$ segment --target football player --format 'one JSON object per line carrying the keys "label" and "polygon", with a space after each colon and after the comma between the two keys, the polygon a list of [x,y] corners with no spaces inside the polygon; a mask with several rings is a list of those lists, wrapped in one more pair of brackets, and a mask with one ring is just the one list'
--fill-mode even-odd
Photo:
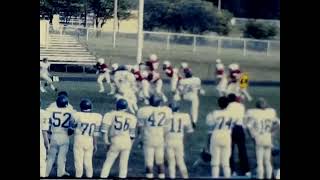
{"label": "football player", "polygon": [[[172,117],[172,112],[170,108],[166,106],[161,106],[162,100],[161,96],[156,95],[152,95],[149,100],[150,106],[147,106],[140,108],[137,114],[138,120],[139,132],[143,132],[143,142],[144,154],[146,169],[146,178],[154,178],[153,173],[154,159],[158,169],[158,178],[165,178],[164,163],[164,127],[169,121]],[[141,135],[141,133],[138,134]]]}
{"label": "football player", "polygon": [[49,128],[49,116],[47,112],[45,110],[41,109],[41,99],[40,102],[40,177],[46,177],[46,161],[47,151],[49,148],[48,132]]}
{"label": "football player", "polygon": [[163,84],[163,80],[162,80],[159,72],[155,70],[150,72],[149,73],[147,79],[148,79],[150,86],[150,94],[152,95],[157,94],[162,98],[163,102],[167,102],[167,98],[163,92],[162,90]]}
{"label": "football player", "polygon": [[46,92],[46,91],[41,84],[41,79],[45,80],[46,82],[45,81],[45,86],[49,84],[51,89],[55,91],[57,91],[57,88],[54,87],[53,82],[50,76],[49,71],[50,63],[49,63],[47,58],[45,58],[41,61],[40,62],[40,88],[41,92]]}
{"label": "football player", "polygon": [[137,102],[136,92],[137,90],[137,86],[136,82],[135,77],[125,66],[119,66],[116,71],[114,75],[114,81],[117,88],[117,90],[118,94],[115,95],[116,99],[122,99],[122,98],[126,100],[128,104],[128,107],[131,113],[135,114],[138,109]]}
{"label": "football player", "polygon": [[105,91],[104,84],[103,86],[103,81],[106,80],[107,84],[110,84],[110,70],[108,68],[107,64],[105,64],[105,60],[103,58],[99,58],[95,66],[96,70],[96,74],[98,74],[97,82],[100,88],[99,92],[101,93]]}
{"label": "football player", "polygon": [[219,178],[219,167],[221,166],[223,170],[224,178],[230,178],[231,174],[230,165],[229,161],[231,156],[231,129],[234,123],[239,117],[235,116],[231,111],[227,111],[226,108],[229,102],[227,97],[220,97],[218,100],[218,104],[221,110],[216,110],[208,114],[206,118],[206,124],[210,127],[211,131],[210,150],[212,159],[211,160],[212,174],[212,178]]}
{"label": "football player", "polygon": [[140,66],[136,65],[137,66],[133,66],[132,70],[131,70],[134,75],[136,79],[137,87],[137,95],[139,98],[139,100],[144,101],[144,103],[148,105],[149,103],[148,99],[150,98],[149,89],[150,91],[150,85],[147,79],[148,75],[148,72],[142,69],[140,69]]}
{"label": "football player", "polygon": [[[198,94],[204,95],[205,93],[201,86],[201,82],[200,78],[196,77],[193,77],[191,70],[186,70],[184,73],[184,78],[180,80],[178,85],[178,89],[184,100],[191,101],[191,115],[193,124],[194,126],[198,119],[199,100],[199,98]],[[176,100],[178,100],[177,97]]]}
{"label": "football player", "polygon": [[147,60],[145,64],[149,71],[159,70],[158,69],[159,65],[159,61],[157,55],[155,54],[151,54],[149,57],[149,58],[148,62]]}
{"label": "football player", "polygon": [[74,144],[73,148],[74,156],[74,161],[76,174],[76,178],[81,178],[83,174],[83,167],[86,171],[86,178],[92,178],[93,174],[93,165],[92,163],[93,153],[97,151],[97,138],[99,135],[101,122],[102,122],[102,114],[92,112],[92,103],[89,99],[85,99],[80,102],[80,106],[81,112],[76,112],[74,115],[74,120],[69,127],[69,135],[74,133]]}
{"label": "football player", "polygon": [[246,97],[248,101],[252,101],[252,98],[246,88],[240,88],[240,82],[242,73],[238,64],[236,63],[232,63],[234,64],[230,64],[228,68],[229,70],[229,79],[228,84],[226,89],[226,93],[229,94],[235,94],[237,97],[238,101],[242,101],[245,100]]}
{"label": "football player", "polygon": [[178,90],[177,92],[177,87],[178,81],[182,78],[179,75],[179,71],[178,69],[173,67],[169,61],[164,61],[163,66],[163,70],[167,76],[171,79],[171,90],[172,94],[175,94],[179,92]]}
{"label": "football player", "polygon": [[120,156],[119,165],[119,178],[126,178],[128,169],[128,161],[131,149],[132,144],[135,137],[135,132],[137,121],[136,117],[130,113],[126,112],[128,109],[128,105],[127,101],[123,99],[119,99],[116,103],[116,111],[112,111],[104,115],[102,125],[101,131],[103,134],[104,140],[106,144],[111,144],[109,149],[107,153],[107,157],[105,162],[104,162],[102,170],[100,176],[102,178],[106,178],[109,176],[110,170],[114,162],[118,156]]}
{"label": "football player", "polygon": [[69,144],[70,140],[68,130],[70,123],[73,119],[73,114],[75,110],[68,108],[68,98],[65,96],[59,96],[56,100],[56,107],[51,108],[47,108],[47,112],[50,113],[50,125],[49,132],[51,133],[50,144],[47,160],[46,176],[49,176],[54,162],[58,153],[57,162],[57,177],[61,177],[65,175],[69,175],[65,170],[66,157],[69,149]]}
{"label": "football player", "polygon": [[215,73],[216,81],[217,85],[216,88],[218,92],[220,97],[226,95],[225,91],[227,87],[228,82],[226,74],[224,72],[224,65],[219,58],[218,60],[217,58],[216,63]]}
{"label": "football player", "polygon": [[185,129],[187,133],[192,133],[193,129],[190,114],[186,113],[179,112],[179,105],[177,102],[173,102],[169,104],[169,106],[173,113],[173,118],[169,120],[169,122],[167,126],[166,127],[165,132],[166,151],[169,167],[169,177],[172,179],[176,178],[176,164],[179,169],[183,179],[188,178],[188,172],[184,159],[184,144],[183,140],[184,136],[184,131]]}
{"label": "football player", "polygon": [[[252,176],[251,175],[249,165],[249,163],[247,154],[246,141],[245,143],[246,138],[244,130],[244,124],[243,120],[245,113],[245,108],[244,104],[237,101],[237,96],[234,94],[229,94],[228,96],[229,104],[226,109],[239,117],[232,129],[232,153],[233,151],[236,145],[237,146],[240,163],[240,175]],[[236,175],[234,157],[235,153],[233,153],[232,154],[230,160],[231,170],[233,175]]]}
{"label": "football player", "polygon": [[248,128],[252,137],[254,138],[255,142],[256,151],[257,167],[257,179],[271,179],[272,177],[271,151],[273,146],[272,143],[272,134],[274,130],[280,127],[280,121],[277,116],[276,112],[273,108],[269,108],[267,102],[264,98],[259,98],[256,104],[256,109],[249,109],[246,114],[246,125]]}

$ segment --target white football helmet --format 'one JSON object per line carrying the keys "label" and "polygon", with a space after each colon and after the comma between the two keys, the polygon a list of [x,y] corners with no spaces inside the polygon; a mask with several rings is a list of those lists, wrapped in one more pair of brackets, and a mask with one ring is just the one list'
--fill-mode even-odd
{"label": "white football helmet", "polygon": [[216,63],[219,64],[221,63],[221,59],[216,59]]}
{"label": "white football helmet", "polygon": [[188,68],[188,64],[184,62],[183,63],[182,61],[181,66],[183,69]]}
{"label": "white football helmet", "polygon": [[170,62],[166,60],[166,61],[163,62],[163,65],[166,65],[167,67],[172,65],[171,64]]}
{"label": "white football helmet", "polygon": [[119,66],[118,63],[115,63],[111,65],[111,66],[113,70],[117,70]]}
{"label": "white football helmet", "polygon": [[158,58],[156,54],[152,54],[149,56],[149,60],[154,61],[156,61]]}
{"label": "white football helmet", "polygon": [[239,65],[235,63],[233,63],[229,65],[229,69],[234,70],[235,70],[239,69]]}
{"label": "white football helmet", "polygon": [[224,69],[224,66],[221,64],[217,64],[216,67],[218,69]]}
{"label": "white football helmet", "polygon": [[99,58],[98,61],[100,64],[103,64],[105,60],[103,58]]}

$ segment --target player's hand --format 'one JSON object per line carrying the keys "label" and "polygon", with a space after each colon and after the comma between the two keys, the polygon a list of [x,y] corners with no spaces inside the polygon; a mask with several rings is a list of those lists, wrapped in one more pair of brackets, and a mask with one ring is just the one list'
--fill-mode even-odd
{"label": "player's hand", "polygon": [[47,152],[49,151],[50,147],[50,145],[45,143],[45,147]]}
{"label": "player's hand", "polygon": [[106,134],[104,137],[104,141],[106,145],[109,145],[110,143],[109,138]]}
{"label": "player's hand", "polygon": [[69,136],[73,135],[74,131],[73,129],[68,129],[68,136]]}
{"label": "player's hand", "polygon": [[142,149],[143,147],[143,141],[140,141],[137,146],[138,146],[139,149]]}
{"label": "player's hand", "polygon": [[196,129],[196,123],[192,122],[192,125],[193,129]]}
{"label": "player's hand", "polygon": [[95,145],[93,151],[94,155],[96,153],[98,148],[97,145]]}
{"label": "player's hand", "polygon": [[205,91],[202,89],[200,89],[200,93],[201,95],[205,95]]}

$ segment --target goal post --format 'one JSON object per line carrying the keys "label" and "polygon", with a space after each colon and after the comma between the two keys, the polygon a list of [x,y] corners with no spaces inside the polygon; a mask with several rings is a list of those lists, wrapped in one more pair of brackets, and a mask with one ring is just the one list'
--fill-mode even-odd
{"label": "goal post", "polygon": [[49,21],[45,20],[40,20],[40,47],[48,48],[49,30]]}

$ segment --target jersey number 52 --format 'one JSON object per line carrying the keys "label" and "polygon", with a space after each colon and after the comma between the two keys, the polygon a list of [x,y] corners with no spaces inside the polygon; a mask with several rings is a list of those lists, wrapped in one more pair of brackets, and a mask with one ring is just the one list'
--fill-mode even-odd
{"label": "jersey number 52", "polygon": [[54,127],[59,127],[61,126],[63,128],[67,128],[69,127],[69,123],[71,119],[71,115],[70,113],[54,112],[53,111],[52,117],[50,119],[50,124]]}

